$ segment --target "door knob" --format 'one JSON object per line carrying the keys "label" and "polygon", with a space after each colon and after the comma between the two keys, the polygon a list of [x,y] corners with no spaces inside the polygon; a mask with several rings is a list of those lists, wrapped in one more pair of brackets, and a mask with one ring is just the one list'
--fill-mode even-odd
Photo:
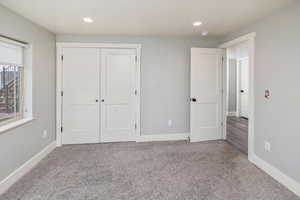
{"label": "door knob", "polygon": [[244,93],[244,90],[240,90],[241,93]]}
{"label": "door knob", "polygon": [[102,99],[101,102],[104,102],[104,99]]}
{"label": "door knob", "polygon": [[190,99],[192,102],[196,102],[198,100],[196,98],[192,98]]}
{"label": "door knob", "polygon": [[98,102],[98,99],[94,100],[97,102]]}

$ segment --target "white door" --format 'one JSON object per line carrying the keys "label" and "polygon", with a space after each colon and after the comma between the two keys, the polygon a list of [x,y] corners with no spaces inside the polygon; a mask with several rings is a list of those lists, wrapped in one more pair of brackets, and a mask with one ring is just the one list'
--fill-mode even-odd
{"label": "white door", "polygon": [[222,139],[222,68],[222,63],[223,49],[213,49],[191,48],[191,86],[190,123],[191,134],[190,136],[191,142]]}
{"label": "white door", "polygon": [[249,59],[247,58],[242,58],[244,59],[239,59],[239,84],[239,93],[240,97],[239,98],[240,116],[248,118],[248,109],[249,91]]}
{"label": "white door", "polygon": [[95,143],[98,143],[100,135],[99,132],[99,62],[99,50],[92,48],[63,48],[63,99],[63,106],[62,126],[63,124],[62,143],[65,144]]}
{"label": "white door", "polygon": [[130,49],[103,49],[101,52],[101,142],[136,141],[136,132],[137,98],[136,93],[137,79],[136,50]]}

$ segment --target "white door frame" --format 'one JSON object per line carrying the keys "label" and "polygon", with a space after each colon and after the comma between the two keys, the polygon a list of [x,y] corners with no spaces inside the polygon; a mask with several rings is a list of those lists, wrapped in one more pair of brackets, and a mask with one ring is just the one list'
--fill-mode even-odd
{"label": "white door frame", "polygon": [[63,48],[100,48],[98,49],[105,48],[110,48],[131,49],[136,49],[137,55],[137,89],[136,87],[137,93],[137,108],[136,121],[137,125],[136,132],[137,141],[140,136],[140,88],[140,83],[141,61],[141,44],[108,43],[61,43],[59,42],[55,44],[57,49],[56,66],[56,142],[57,146],[62,146],[62,105],[62,87],[63,73],[62,68],[63,64],[62,57],[62,52]]}
{"label": "white door frame", "polygon": [[[249,48],[249,105],[249,109],[248,132],[248,159],[252,162],[254,162],[254,127],[254,117],[255,95],[254,79],[255,73],[255,41],[256,33],[254,32],[237,38],[231,41],[225,43],[219,46],[219,48],[221,48],[228,49],[228,48],[236,45],[242,42],[248,42]],[[228,58],[225,66],[224,64],[225,69],[223,71],[224,84],[223,87],[224,92],[223,101],[223,105],[227,105],[223,107],[223,139],[226,139],[226,125],[227,117],[228,99],[228,95],[229,95],[227,86],[227,82]]]}

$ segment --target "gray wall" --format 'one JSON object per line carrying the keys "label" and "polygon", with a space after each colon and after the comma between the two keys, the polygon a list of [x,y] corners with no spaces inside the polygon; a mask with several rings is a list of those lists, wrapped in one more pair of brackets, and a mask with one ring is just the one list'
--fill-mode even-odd
{"label": "gray wall", "polygon": [[237,111],[236,106],[237,106],[236,102],[237,98],[236,93],[237,95],[237,64],[236,59],[231,58],[230,60],[229,58],[228,79],[229,77],[228,84],[228,88],[229,92],[228,97],[228,112],[235,112]]}
{"label": "gray wall", "polygon": [[[0,167],[0,181],[28,160],[34,155],[39,152],[52,141],[55,139],[55,36],[42,28],[13,13],[0,5],[0,34],[31,43],[33,47],[33,116],[35,120],[27,124],[4,133],[0,133],[0,158],[1,162]],[[49,134],[48,138],[42,139],[42,133],[44,129],[47,129]]]}
{"label": "gray wall", "polygon": [[[238,36],[251,32],[257,32],[256,41],[255,78],[255,153],[261,158],[276,167],[289,176],[300,182],[300,161],[299,157],[300,153],[300,128],[299,124],[300,102],[300,41],[300,1],[295,1],[295,3],[284,9],[247,28],[227,36],[224,41],[230,40]],[[264,151],[264,141],[270,141],[272,145],[270,154]],[[269,100],[264,99],[264,89],[270,89],[271,95]]]}
{"label": "gray wall", "polygon": [[[115,36],[111,37],[97,36],[83,36],[57,35],[57,42],[109,42],[132,43],[137,43],[142,44],[141,69],[141,131],[143,135],[152,134],[160,134],[183,133],[189,132],[189,107],[190,85],[190,47],[217,47],[218,41],[214,39],[201,39],[201,37],[121,37]],[[169,119],[173,121],[173,127],[168,127],[167,122]]]}

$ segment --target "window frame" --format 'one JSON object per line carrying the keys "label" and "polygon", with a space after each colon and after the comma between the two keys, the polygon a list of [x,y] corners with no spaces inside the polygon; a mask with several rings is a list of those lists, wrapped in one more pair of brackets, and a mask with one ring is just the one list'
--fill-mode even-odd
{"label": "window frame", "polygon": [[20,83],[20,91],[21,93],[19,94],[21,99],[20,104],[20,112],[19,116],[16,115],[13,119],[5,120],[2,122],[0,122],[0,134],[7,131],[18,127],[22,125],[30,122],[34,119],[32,113],[32,45],[24,42],[20,42],[16,40],[5,37],[4,37],[0,35],[0,42],[5,43],[7,43],[11,45],[21,46],[22,48],[22,65],[6,63],[12,65],[18,66],[22,68],[22,73]]}

